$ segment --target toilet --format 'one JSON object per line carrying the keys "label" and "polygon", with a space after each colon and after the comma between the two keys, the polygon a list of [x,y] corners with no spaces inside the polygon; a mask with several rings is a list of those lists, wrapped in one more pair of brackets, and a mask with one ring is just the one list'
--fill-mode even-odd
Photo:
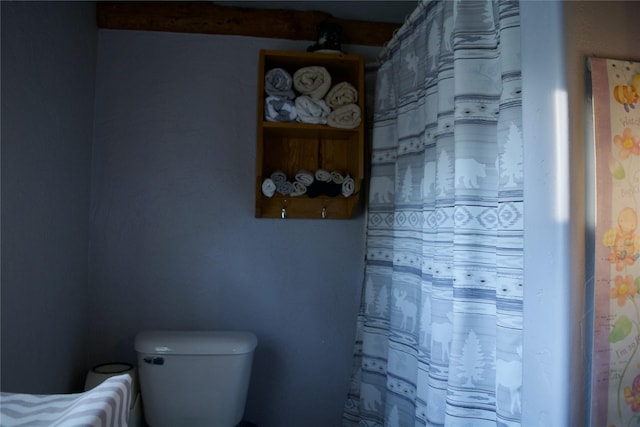
{"label": "toilet", "polygon": [[142,331],[135,338],[139,384],[145,421],[151,427],[174,427],[178,426],[203,427],[234,427],[242,421],[250,379],[254,351],[257,344],[257,338],[253,333],[241,331]]}

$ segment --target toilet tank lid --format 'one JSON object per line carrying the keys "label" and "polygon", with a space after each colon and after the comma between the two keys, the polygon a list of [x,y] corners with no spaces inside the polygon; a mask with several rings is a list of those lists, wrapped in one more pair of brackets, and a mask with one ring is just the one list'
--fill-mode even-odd
{"label": "toilet tank lid", "polygon": [[144,331],[137,334],[134,345],[136,352],[150,354],[171,354],[194,355],[224,355],[243,354],[252,352],[257,344],[257,338],[253,333],[244,331]]}

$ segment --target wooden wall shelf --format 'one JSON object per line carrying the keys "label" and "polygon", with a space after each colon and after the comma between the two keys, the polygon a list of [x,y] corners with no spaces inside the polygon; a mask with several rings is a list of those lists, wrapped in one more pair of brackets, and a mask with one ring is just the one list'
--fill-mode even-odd
{"label": "wooden wall shelf", "polygon": [[[264,51],[260,52],[258,76],[258,101],[256,167],[256,217],[271,218],[293,218],[346,219],[354,216],[360,199],[360,192],[364,176],[364,69],[363,58],[355,55],[280,51]],[[308,66],[324,66],[332,77],[332,86],[343,81],[348,82],[358,90],[358,105],[363,119],[355,129],[343,129],[324,125],[293,122],[273,122],[265,120],[265,98],[264,83],[265,73],[272,68],[282,68],[292,75],[299,69]],[[309,195],[293,196],[276,193],[270,198],[262,193],[262,182],[276,171],[283,171],[291,181],[300,170],[306,170],[312,173],[319,169],[337,171],[354,179],[354,193],[348,197],[342,195],[309,197]]]}

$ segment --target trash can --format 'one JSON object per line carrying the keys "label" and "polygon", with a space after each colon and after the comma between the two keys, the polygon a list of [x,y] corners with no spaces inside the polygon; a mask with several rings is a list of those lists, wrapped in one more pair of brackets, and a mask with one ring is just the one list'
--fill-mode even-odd
{"label": "trash can", "polygon": [[115,363],[107,363],[94,366],[88,373],[86,378],[84,391],[87,391],[97,386],[110,377],[127,373],[132,377],[131,393],[132,399],[134,399],[138,392],[137,386],[136,369],[134,364],[117,362]]}
{"label": "trash can", "polygon": [[133,364],[120,362],[107,363],[94,366],[88,373],[85,382],[85,391],[92,389],[110,377],[127,373],[131,376],[132,380],[131,389],[131,399],[129,421],[129,427],[138,427],[143,426],[142,404],[138,386],[138,382],[136,369]]}

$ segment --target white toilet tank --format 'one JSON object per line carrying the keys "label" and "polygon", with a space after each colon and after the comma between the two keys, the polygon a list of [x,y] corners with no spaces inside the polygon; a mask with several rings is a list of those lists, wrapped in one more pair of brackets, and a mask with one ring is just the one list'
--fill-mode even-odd
{"label": "white toilet tank", "polygon": [[145,419],[150,427],[204,426],[211,427],[235,427],[243,417],[250,377],[254,350],[257,344],[257,338],[253,333],[237,331],[142,331],[135,337],[135,349],[137,353],[139,382]]}

